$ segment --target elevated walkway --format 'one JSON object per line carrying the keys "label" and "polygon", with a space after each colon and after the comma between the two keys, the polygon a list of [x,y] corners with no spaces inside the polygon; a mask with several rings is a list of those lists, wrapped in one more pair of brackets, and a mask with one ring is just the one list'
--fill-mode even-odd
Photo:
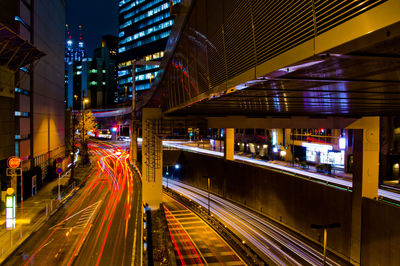
{"label": "elevated walkway", "polygon": [[[299,167],[293,167],[290,163],[286,163],[279,161],[266,161],[259,159],[255,159],[244,156],[235,155],[234,160],[260,167],[265,167],[291,175],[297,176],[300,178],[308,179],[312,181],[317,182],[338,188],[344,190],[352,190],[352,181],[350,175],[340,172],[335,172],[331,175],[318,173],[312,166],[308,169],[302,169]],[[165,147],[174,148],[186,151],[220,157],[224,156],[224,152],[215,151],[204,148],[200,144],[198,148],[194,142],[178,141],[163,141],[163,146]],[[379,189],[378,192],[379,196],[383,199],[387,199],[391,201],[400,202],[400,194],[384,189]]]}

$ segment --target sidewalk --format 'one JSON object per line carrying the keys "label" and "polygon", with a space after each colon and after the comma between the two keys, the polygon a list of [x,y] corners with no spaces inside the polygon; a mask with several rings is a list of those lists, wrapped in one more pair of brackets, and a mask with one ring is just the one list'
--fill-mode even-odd
{"label": "sidewalk", "polygon": [[[300,165],[296,165],[295,163],[294,167],[291,162],[275,160],[266,160],[255,158],[254,159],[284,166],[303,170],[304,171],[314,173],[318,173],[314,166],[310,165],[306,168],[302,168]],[[338,178],[348,181],[352,181],[352,174],[350,173],[345,173],[344,171],[336,169],[332,169],[332,174],[326,174],[320,173],[320,174]],[[208,150],[212,150],[209,143],[209,142],[202,141],[204,142],[197,142],[193,141],[185,144],[187,146],[197,147],[201,149]],[[243,154],[245,153],[240,154],[235,152],[235,154],[246,157],[251,157],[251,154]],[[215,150],[214,148],[215,151],[219,151],[219,147],[218,144]]]}
{"label": "sidewalk", "polygon": [[[0,215],[0,264],[34,232],[38,230],[47,220],[49,215],[57,209],[59,204],[59,201],[51,195],[51,190],[58,185],[58,179],[56,179],[51,182],[46,184],[37,194],[19,203],[16,209],[15,229],[11,230],[6,229],[5,220],[5,214]],[[61,180],[60,185],[67,185],[71,175],[67,172]],[[85,173],[88,171],[79,171],[80,169],[84,170],[91,167],[87,167],[85,168],[75,168],[76,175]],[[71,190],[71,187],[67,188],[67,192]]]}

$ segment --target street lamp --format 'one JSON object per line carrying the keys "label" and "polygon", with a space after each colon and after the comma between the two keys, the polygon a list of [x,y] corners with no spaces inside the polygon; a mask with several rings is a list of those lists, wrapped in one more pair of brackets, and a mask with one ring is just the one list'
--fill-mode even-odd
{"label": "street lamp", "polygon": [[341,226],[340,223],[336,222],[337,223],[327,224],[310,224],[311,228],[316,229],[323,229],[324,231],[323,248],[323,265],[326,265],[326,258],[327,240],[327,229],[332,228],[338,228]]}
{"label": "street lamp", "polygon": [[208,215],[210,215],[210,184],[211,178],[214,176],[204,176],[202,177],[207,178],[207,184],[208,200]]}
{"label": "street lamp", "polygon": [[84,98],[82,102],[82,120],[83,124],[82,129],[82,150],[85,150],[84,155],[85,157],[83,159],[83,164],[85,164],[87,154],[87,148],[85,142],[85,103],[87,103],[90,101],[86,98]]}
{"label": "street lamp", "polygon": [[71,179],[75,178],[74,177],[74,170],[75,164],[74,166],[75,158],[75,118],[74,109],[74,105],[77,101],[78,95],[74,95],[75,102],[72,103],[72,110],[71,108],[72,116],[72,148],[71,161],[72,165],[71,172]]}

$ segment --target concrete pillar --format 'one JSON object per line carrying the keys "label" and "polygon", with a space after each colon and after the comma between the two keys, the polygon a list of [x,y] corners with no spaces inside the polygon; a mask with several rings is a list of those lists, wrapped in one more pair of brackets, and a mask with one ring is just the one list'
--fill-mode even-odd
{"label": "concrete pillar", "polygon": [[277,144],[278,146],[282,146],[284,142],[284,129],[278,128],[280,129],[276,129],[277,135]]}
{"label": "concrete pillar", "polygon": [[225,131],[225,137],[224,146],[225,144],[224,151],[224,156],[225,160],[234,160],[234,145],[235,133],[234,128],[226,128]]}
{"label": "concrete pillar", "polygon": [[293,148],[292,146],[293,142],[291,139],[291,135],[292,133],[290,128],[285,128],[285,146],[287,147],[286,152],[285,161],[293,162]]}
{"label": "concrete pillar", "polygon": [[162,168],[163,158],[162,139],[157,134],[157,122],[161,120],[162,114],[161,109],[157,108],[144,108],[142,118],[143,118],[142,129],[143,140],[142,145],[142,162],[143,192],[142,196],[143,200],[143,204],[147,204],[153,211],[159,208],[162,201]]}
{"label": "concrete pillar", "polygon": [[362,198],[365,197],[373,199],[378,196],[379,164],[379,117],[364,117],[351,124],[348,128],[354,129],[353,132],[353,177],[352,210],[352,225],[350,258],[352,264],[359,265],[361,261],[361,242],[362,208]]}
{"label": "concrete pillar", "polygon": [[[362,171],[362,175],[360,183],[361,187],[361,196],[373,199],[378,196],[379,172],[379,126],[380,126],[379,117],[363,117],[350,125],[347,129],[362,129],[363,133],[362,140],[359,140],[354,139],[354,147],[362,141],[362,159],[361,163],[355,161],[354,167],[361,167]],[[353,189],[355,185],[359,185],[358,183],[354,184],[354,176],[353,179]]]}
{"label": "concrete pillar", "polygon": [[345,138],[345,142],[344,159],[344,169],[347,174],[349,171],[349,154],[352,154],[352,147],[350,151],[349,142],[349,130],[347,129],[344,130]]}

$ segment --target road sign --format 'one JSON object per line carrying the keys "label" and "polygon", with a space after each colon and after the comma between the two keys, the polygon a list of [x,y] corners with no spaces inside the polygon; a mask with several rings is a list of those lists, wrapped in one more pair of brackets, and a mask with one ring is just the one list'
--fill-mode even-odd
{"label": "road sign", "polygon": [[18,168],[20,165],[20,158],[15,156],[12,156],[8,158],[7,164],[9,168]]}
{"label": "road sign", "polygon": [[6,192],[8,195],[12,195],[14,193],[14,189],[12,188],[8,188]]}
{"label": "road sign", "polygon": [[63,171],[63,169],[59,167],[56,169],[56,173],[59,174],[61,174]]}
{"label": "road sign", "polygon": [[57,159],[56,157],[56,162],[58,163],[62,163],[63,162],[63,158],[62,157],[58,157]]}
{"label": "road sign", "polygon": [[15,176],[13,175],[20,176],[21,174],[21,168],[7,168],[6,171],[6,175],[9,176]]}

